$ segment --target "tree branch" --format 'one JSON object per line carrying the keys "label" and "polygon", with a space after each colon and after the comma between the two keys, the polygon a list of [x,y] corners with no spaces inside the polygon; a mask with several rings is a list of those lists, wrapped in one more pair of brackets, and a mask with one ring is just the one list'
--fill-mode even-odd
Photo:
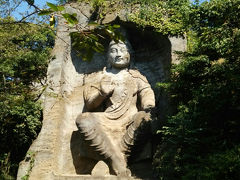
{"label": "tree branch", "polygon": [[40,11],[38,10],[35,11],[30,14],[29,14],[21,19],[22,20],[16,21],[18,22],[22,22],[26,19],[34,14],[38,13]]}

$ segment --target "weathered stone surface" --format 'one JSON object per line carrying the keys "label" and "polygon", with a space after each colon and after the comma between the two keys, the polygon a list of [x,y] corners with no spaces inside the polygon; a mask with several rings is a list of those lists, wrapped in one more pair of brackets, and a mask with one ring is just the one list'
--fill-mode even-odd
{"label": "weathered stone surface", "polygon": [[[151,120],[150,115],[147,111],[155,107],[155,97],[150,85],[145,77],[137,70],[129,69],[130,63],[130,48],[123,42],[116,43],[112,41],[109,46],[108,55],[108,61],[109,67],[104,69],[104,70],[94,74],[89,81],[85,81],[83,94],[84,96],[85,107],[84,112],[77,117],[76,123],[79,130],[79,134],[81,134],[86,144],[86,152],[84,157],[90,158],[92,162],[102,160],[108,164],[111,173],[120,176],[130,176],[130,171],[127,167],[127,158],[133,146],[139,145],[138,141],[145,135],[142,126]],[[92,171],[93,167],[88,168],[90,174]],[[85,173],[86,169],[81,173]]]}
{"label": "weathered stone surface", "polygon": [[77,176],[71,175],[63,175],[59,176],[55,176],[52,180],[104,180],[102,179],[107,180],[140,180],[140,179],[132,177],[119,177],[111,175],[104,176],[104,179],[102,176],[98,176],[82,175]]}
{"label": "weathered stone surface", "polygon": [[[83,146],[83,142],[79,135],[75,121],[78,115],[84,111],[84,105],[83,92],[87,81],[92,82],[91,76],[102,71],[106,63],[106,56],[101,54],[95,54],[91,62],[83,62],[80,58],[76,56],[74,51],[71,47],[71,40],[69,34],[70,30],[61,18],[58,23],[57,37],[53,53],[54,58],[49,63],[47,82],[47,88],[44,97],[43,127],[39,135],[30,148],[29,151],[33,153],[34,157],[26,157],[20,165],[17,179],[20,180],[24,175],[28,174],[30,180],[50,180],[54,179],[58,180],[69,179],[120,179],[116,176],[110,176],[108,166],[102,162],[97,164],[92,171],[92,175],[80,175],[80,173],[87,166],[94,166],[95,162],[90,162],[89,159],[83,158],[86,153],[85,149],[78,148]],[[155,86],[156,82],[161,82],[167,79],[169,75],[169,70],[171,63],[171,44],[168,38],[160,34],[147,31],[143,32],[132,24],[123,21],[130,10],[123,10],[116,15],[108,15],[104,22],[112,22],[114,16],[120,16],[120,23],[126,30],[127,34],[127,38],[131,43],[135,53],[133,55],[134,65],[142,75],[146,77],[155,93],[156,104],[159,114],[157,114],[158,118],[163,119],[167,106],[166,98],[158,91]],[[145,150],[141,152],[142,160],[135,162],[133,157],[129,165],[133,176],[125,179],[152,179],[151,160],[153,148],[152,135],[150,134]],[[91,16],[91,7],[87,4],[80,6],[73,4],[67,4],[67,12],[77,12],[80,25],[86,25],[89,17]],[[153,134],[158,128],[159,122],[156,118],[152,120],[151,126]]]}
{"label": "weathered stone surface", "polygon": [[187,40],[185,36],[185,38],[183,37],[172,37],[168,38],[170,39],[172,47],[172,62],[173,64],[177,64],[181,61],[179,61],[178,56],[175,52],[175,51],[179,51],[183,52],[187,50]]}

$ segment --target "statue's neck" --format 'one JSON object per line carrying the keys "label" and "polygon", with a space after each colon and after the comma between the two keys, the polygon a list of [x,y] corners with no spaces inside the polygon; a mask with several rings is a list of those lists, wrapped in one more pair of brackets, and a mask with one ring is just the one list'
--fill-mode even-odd
{"label": "statue's neck", "polygon": [[129,69],[127,68],[119,68],[111,67],[110,70],[110,72],[114,73],[112,74],[117,74],[121,72],[126,71]]}

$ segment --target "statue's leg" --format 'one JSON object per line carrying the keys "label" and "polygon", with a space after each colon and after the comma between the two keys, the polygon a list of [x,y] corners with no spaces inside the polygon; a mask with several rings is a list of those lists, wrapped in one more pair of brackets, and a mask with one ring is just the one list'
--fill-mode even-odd
{"label": "statue's leg", "polygon": [[[127,126],[127,130],[123,137],[120,145],[121,147],[122,153],[123,151],[125,155],[128,156],[131,151],[131,150],[134,145],[138,145],[137,140],[139,140],[139,136],[141,138],[143,135],[144,137],[144,126],[146,126],[147,122],[151,119],[150,117],[150,113],[148,113],[144,111],[139,111],[133,116],[132,121],[128,127]],[[140,140],[143,141],[143,140],[144,139]]]}
{"label": "statue's leg", "polygon": [[110,171],[111,173],[111,169],[116,175],[124,176],[128,175],[127,165],[124,156],[119,147],[117,147],[112,143],[110,139],[104,131],[100,123],[100,113],[87,113],[89,112],[81,114],[77,117],[76,124],[81,134],[83,134],[85,140],[89,142],[88,144],[93,148],[94,148],[95,152],[100,155],[103,159],[110,167]]}
{"label": "statue's leg", "polygon": [[85,144],[87,143],[83,140],[83,135],[78,132],[80,131],[73,131],[71,138],[70,146],[71,150],[72,157],[75,170],[77,174],[91,174],[92,171],[94,167],[98,162],[98,161],[100,161],[95,158],[90,158],[87,156],[89,152],[90,153],[91,153]]}
{"label": "statue's leg", "polygon": [[93,169],[97,163],[98,161],[96,160],[84,157],[81,157],[77,160],[79,161],[73,165],[75,165],[75,169],[77,174],[91,174],[91,173]]}

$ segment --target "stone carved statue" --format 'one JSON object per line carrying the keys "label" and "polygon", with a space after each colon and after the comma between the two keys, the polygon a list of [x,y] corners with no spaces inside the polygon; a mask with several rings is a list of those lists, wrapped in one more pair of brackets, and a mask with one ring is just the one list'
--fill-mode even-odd
{"label": "stone carved statue", "polygon": [[[85,141],[88,141],[90,146],[94,149],[96,154],[99,154],[108,165],[111,173],[121,176],[130,176],[130,171],[127,167],[127,155],[134,144],[137,130],[139,129],[142,123],[150,120],[149,110],[155,106],[155,99],[154,94],[146,78],[137,70],[129,69],[130,63],[130,50],[129,46],[121,41],[117,43],[113,41],[109,44],[108,57],[109,67],[98,73],[100,81],[95,83],[86,84],[84,90],[84,99],[87,112],[82,113],[77,117],[76,124]],[[91,158],[96,158],[93,155]]]}

